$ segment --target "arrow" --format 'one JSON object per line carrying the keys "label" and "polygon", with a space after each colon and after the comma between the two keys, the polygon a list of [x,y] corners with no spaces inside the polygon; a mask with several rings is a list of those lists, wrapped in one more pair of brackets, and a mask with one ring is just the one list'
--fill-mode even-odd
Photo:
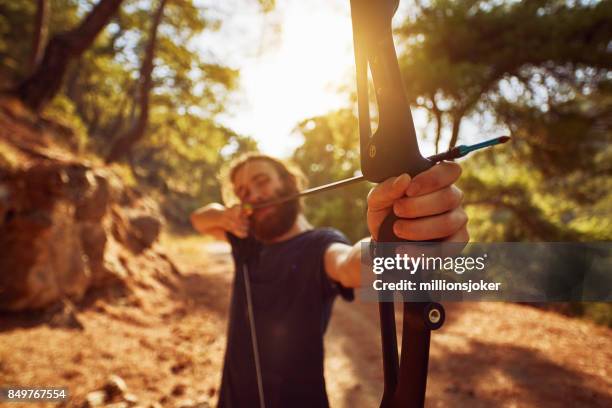
{"label": "arrow", "polygon": [[[243,209],[249,213],[257,209],[277,205],[303,197],[335,189],[366,180],[363,175],[358,175],[353,177],[312,188],[287,196],[278,198],[257,204],[243,204]],[[437,163],[446,160],[451,160],[465,156],[474,151],[508,142],[511,138],[508,136],[502,136],[471,145],[463,145],[457,146],[445,152],[430,156],[427,159],[433,163]]]}

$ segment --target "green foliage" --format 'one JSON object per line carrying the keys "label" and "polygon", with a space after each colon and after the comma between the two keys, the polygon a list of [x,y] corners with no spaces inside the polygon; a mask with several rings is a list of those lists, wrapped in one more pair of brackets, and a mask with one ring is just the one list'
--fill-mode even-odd
{"label": "green foliage", "polygon": [[[473,241],[609,241],[612,237],[612,197],[609,192],[612,186],[610,113],[612,108],[609,43],[612,33],[612,2],[570,2],[555,0],[513,1],[439,0],[422,7],[398,30],[403,50],[401,62],[403,76],[413,103],[428,110],[431,120],[440,128],[448,128],[456,138],[463,118],[470,116],[508,130],[513,137],[512,144],[475,154],[463,162],[464,172],[459,184],[466,194],[465,202],[470,219],[470,233]],[[588,317],[601,324],[610,326],[612,309],[608,303],[578,303],[562,306],[571,309],[568,313]]]}
{"label": "green foliage", "polygon": [[449,127],[456,138],[462,118],[472,116],[509,130],[513,138],[513,144],[473,156],[464,163],[465,172],[461,182],[470,208],[472,237],[477,240],[609,240],[612,234],[609,218],[612,209],[610,167],[611,158],[609,116],[612,111],[610,77],[609,40],[612,36],[612,26],[606,24],[612,16],[612,2],[569,2],[554,0],[540,0],[527,2],[458,0],[440,0],[421,7],[398,31],[403,51],[401,58],[402,73],[413,103],[428,110],[431,119],[441,128]]}
{"label": "green foliage", "polygon": [[[216,115],[225,110],[227,96],[237,85],[238,73],[211,59],[196,49],[195,40],[205,31],[219,29],[221,21],[210,18],[211,13],[193,0],[169,0],[159,30],[154,66],[149,126],[143,142],[136,147],[126,163],[118,165],[129,184],[157,190],[174,222],[187,223],[189,211],[203,203],[219,199],[216,175],[222,162],[233,153],[254,147],[254,143],[217,124]],[[70,67],[62,91],[43,114],[47,117],[72,127],[77,137],[75,143],[100,156],[105,156],[114,139],[129,128],[138,116],[138,88],[141,62],[148,39],[153,2],[126,0],[117,14],[79,61]],[[28,75],[27,63],[31,45],[36,2],[21,0],[0,0],[0,85],[11,86]],[[92,3],[78,0],[52,0],[49,27],[50,35],[76,26]]]}
{"label": "green foliage", "polygon": [[[297,131],[304,139],[304,143],[294,152],[293,159],[303,170],[311,186],[316,186],[354,176],[359,169],[359,155],[358,138],[356,127],[357,119],[351,110],[345,109],[303,121],[297,126]],[[336,190],[306,199],[306,215],[313,224],[319,226],[332,226],[341,230],[354,242],[370,234],[365,224],[366,200],[369,187],[365,182],[351,187]]]}
{"label": "green foliage", "polygon": [[34,16],[36,6],[36,2],[30,1],[22,1],[0,0],[0,56],[2,77],[8,77],[9,81],[18,76],[18,73],[22,63],[27,60],[29,49],[25,44],[22,46],[15,46],[16,44],[23,43],[23,38],[31,38],[33,29],[32,16]]}
{"label": "green foliage", "polygon": [[[513,143],[475,154],[462,162],[464,170],[460,185],[466,194],[465,202],[470,218],[470,231],[473,241],[609,241],[612,237],[612,197],[609,193],[612,186],[610,114],[612,110],[609,47],[612,2],[569,4],[561,1],[505,2],[459,0],[429,2],[399,29],[400,63],[408,94],[413,104],[427,109],[433,122],[457,136],[462,120],[469,117],[509,130]],[[293,156],[311,179],[311,186],[350,176],[359,167],[357,159],[357,120],[345,109],[305,121],[297,128],[306,140]],[[346,231],[353,240],[367,234],[363,220],[367,187],[363,185],[311,198],[307,203],[307,214],[316,225],[331,225]],[[577,304],[575,314],[585,315],[602,324],[609,324],[612,314],[609,304]]]}
{"label": "green foliage", "polygon": [[[512,144],[475,154],[463,163],[464,173],[459,184],[465,192],[473,241],[608,241],[612,239],[612,167],[610,120],[612,109],[612,86],[610,50],[612,1],[537,0],[523,1],[436,0],[417,3],[397,32],[402,73],[412,105],[425,108],[438,131],[436,142],[440,144],[443,130],[451,134],[450,144],[456,144],[462,122],[468,117],[508,130],[514,138]],[[255,142],[218,124],[217,115],[225,110],[228,95],[237,85],[238,73],[194,49],[196,36],[221,25],[193,0],[170,0],[166,8],[157,43],[148,133],[126,162],[114,165],[131,185],[155,189],[171,221],[187,223],[187,213],[202,203],[221,200],[217,178],[218,169],[232,156],[256,148]],[[139,69],[151,22],[151,2],[126,0],[121,10],[82,58],[70,68],[63,90],[44,114],[76,130],[77,144],[103,156],[115,137],[131,126],[138,113],[137,96]],[[359,168],[357,121],[351,109],[343,109],[303,121],[295,130],[305,140],[292,157],[314,186],[353,176]],[[30,73],[27,63],[32,43],[36,2],[29,0],[0,0],[0,87],[10,87]],[[370,186],[365,183],[306,199],[306,214],[315,225],[337,227],[355,241],[368,234],[365,224],[366,198]],[[74,27],[93,2],[78,0],[51,0],[49,35]],[[592,316],[597,322],[610,325],[612,313],[609,305],[578,304],[573,312]],[[17,157],[9,148],[0,146],[0,161],[13,166]],[[264,12],[274,7],[274,0],[259,0]]]}
{"label": "green foliage", "polygon": [[[31,51],[34,26],[34,17],[36,12],[37,2],[28,0],[0,0],[0,86],[6,87],[22,79],[28,74],[27,63]],[[49,36],[75,26],[79,20],[77,0],[50,0],[50,7]]]}
{"label": "green foliage", "polygon": [[70,141],[71,147],[78,151],[83,151],[88,142],[87,128],[77,113],[74,102],[65,95],[61,94],[53,100],[51,104],[47,108],[46,113],[46,117],[72,130],[73,136]]}

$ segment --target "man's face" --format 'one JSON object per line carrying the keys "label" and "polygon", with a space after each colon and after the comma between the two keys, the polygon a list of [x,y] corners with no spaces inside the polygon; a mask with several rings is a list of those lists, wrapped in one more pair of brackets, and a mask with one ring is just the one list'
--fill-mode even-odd
{"label": "man's face", "polygon": [[[283,181],[272,164],[263,160],[253,160],[246,163],[239,168],[234,177],[234,190],[236,195],[242,203],[259,204],[280,197],[287,196],[296,192],[291,186],[284,185]],[[251,228],[256,238],[265,241],[271,240],[287,232],[294,224],[299,212],[298,200],[294,200],[278,205],[263,208],[255,210],[250,219]]]}

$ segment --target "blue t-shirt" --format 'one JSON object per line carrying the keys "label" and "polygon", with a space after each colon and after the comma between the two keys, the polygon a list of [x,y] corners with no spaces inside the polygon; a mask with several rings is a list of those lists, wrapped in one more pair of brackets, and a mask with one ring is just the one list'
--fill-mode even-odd
{"label": "blue t-shirt", "polygon": [[251,284],[254,316],[266,405],[267,408],[286,407],[328,407],[323,370],[323,336],[329,320],[334,299],[338,293],[347,300],[353,300],[353,291],[343,287],[329,278],[324,269],[324,254],[329,245],[336,242],[349,244],[346,237],[336,229],[321,228],[304,232],[283,242],[265,245],[251,238],[241,239],[228,233],[236,268],[230,310],[227,343],[219,402],[219,407],[228,408],[258,407],[259,403],[256,373],[249,325],[242,262],[246,258]]}

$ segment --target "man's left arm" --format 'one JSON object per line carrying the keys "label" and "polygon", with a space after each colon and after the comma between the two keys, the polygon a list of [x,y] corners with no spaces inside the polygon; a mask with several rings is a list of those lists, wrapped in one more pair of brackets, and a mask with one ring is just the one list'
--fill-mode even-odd
{"label": "man's left arm", "polygon": [[[469,242],[469,235],[467,229],[467,216],[461,205],[463,194],[454,184],[461,174],[461,166],[452,162],[443,162],[412,178],[406,174],[388,179],[374,187],[368,196],[368,227],[373,239],[377,239],[380,226],[391,210],[400,218],[394,225],[394,232],[398,237],[412,241],[424,241],[439,239],[445,242]],[[361,249],[363,241],[368,242],[371,238],[365,238],[352,246],[339,243],[330,244],[325,254],[325,269],[329,277],[346,287],[360,287]]]}

